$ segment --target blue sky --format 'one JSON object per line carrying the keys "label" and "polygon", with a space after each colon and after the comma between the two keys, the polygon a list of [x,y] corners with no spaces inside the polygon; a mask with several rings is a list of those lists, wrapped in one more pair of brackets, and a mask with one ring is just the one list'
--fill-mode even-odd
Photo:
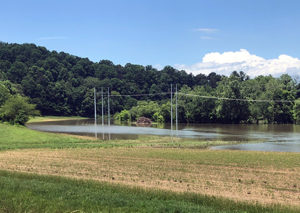
{"label": "blue sky", "polygon": [[[51,50],[63,51],[82,57],[87,57],[93,61],[104,59],[112,60],[116,64],[132,63],[160,67],[171,65],[179,69],[184,69],[195,74],[202,72],[206,73],[212,71],[227,73],[231,69],[243,69],[255,75],[260,72],[259,67],[263,67],[262,74],[268,74],[274,68],[274,64],[279,64],[285,72],[300,73],[300,41],[300,1],[294,0],[209,0],[203,1],[185,0],[125,0],[95,1],[87,0],[83,1],[69,0],[35,0],[19,1],[11,0],[5,2],[1,1],[0,16],[0,41],[12,43],[33,43],[46,47]],[[239,58],[235,60],[228,59],[228,57]],[[277,70],[274,74],[282,73]]]}

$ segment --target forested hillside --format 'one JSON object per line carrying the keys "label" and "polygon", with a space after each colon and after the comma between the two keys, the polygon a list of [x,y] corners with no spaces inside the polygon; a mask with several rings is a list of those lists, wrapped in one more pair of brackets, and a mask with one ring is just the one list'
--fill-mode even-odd
{"label": "forested hillside", "polygon": [[[93,116],[93,87],[100,91],[102,87],[111,89],[111,113],[116,114],[115,118],[122,120],[135,119],[140,116],[145,116],[157,121],[168,122],[170,118],[170,83],[177,84],[180,91],[179,100],[179,122],[191,122],[254,123],[259,121],[271,123],[292,123],[300,119],[300,103],[296,100],[300,98],[300,86],[289,75],[282,75],[279,79],[271,76],[261,76],[251,79],[244,73],[234,71],[230,77],[222,76],[212,73],[207,76],[202,74],[195,76],[168,66],[161,70],[157,70],[151,66],[134,65],[129,63],[124,66],[114,64],[108,60],[102,60],[96,63],[86,58],[77,57],[63,52],[49,51],[45,48],[30,44],[14,44],[0,43],[0,83],[7,89],[14,88],[14,92],[30,98],[30,103],[35,104],[38,110],[44,115],[70,115]],[[257,102],[240,100],[228,100],[225,98],[251,100],[255,99],[276,101]],[[147,94],[154,94],[145,96],[117,96],[120,94],[128,95]],[[198,96],[221,97],[226,99],[218,99],[204,98]],[[101,110],[101,102],[98,97],[97,107]],[[183,93],[195,95],[191,96],[182,95]],[[277,100],[284,100],[287,102],[281,102]]]}

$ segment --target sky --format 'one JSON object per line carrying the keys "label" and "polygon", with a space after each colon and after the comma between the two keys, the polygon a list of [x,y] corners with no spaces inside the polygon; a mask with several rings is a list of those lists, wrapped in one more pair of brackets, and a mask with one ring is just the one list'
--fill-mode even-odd
{"label": "sky", "polygon": [[269,75],[277,76],[286,73],[296,76],[300,74],[300,1],[296,0],[139,0],[114,0],[106,1],[80,0],[16,0],[4,1],[0,0],[0,41],[11,43],[34,43],[52,50],[62,51],[81,57],[86,57],[95,62],[105,59],[111,60],[116,64],[124,65],[127,63],[149,65],[161,69],[166,65],[170,65],[178,69],[183,69],[194,74],[216,72],[220,74],[228,75],[235,70],[239,71],[243,70],[252,77],[259,75]]}

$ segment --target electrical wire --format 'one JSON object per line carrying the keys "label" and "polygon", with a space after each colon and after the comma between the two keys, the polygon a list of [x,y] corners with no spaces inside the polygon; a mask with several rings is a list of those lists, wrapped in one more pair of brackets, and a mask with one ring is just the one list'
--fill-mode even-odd
{"label": "electrical wire", "polygon": [[[130,97],[145,96],[149,96],[164,95],[171,94],[170,92],[166,92],[164,93],[159,93],[143,94],[124,94],[114,95],[110,95],[110,97]],[[105,96],[107,96],[106,94]]]}
{"label": "electrical wire", "polygon": [[293,101],[283,100],[275,100],[259,99],[240,99],[228,98],[222,97],[208,96],[204,96],[192,94],[181,93],[177,93],[179,94],[187,96],[197,97],[209,99],[226,100],[233,101],[237,101],[254,102],[268,102],[285,103],[293,103]]}
{"label": "electrical wire", "polygon": [[[245,99],[229,98],[223,97],[209,96],[205,96],[193,94],[183,93],[178,93],[178,95],[180,95],[192,97],[197,97],[206,99],[225,100],[232,101],[236,101],[255,102],[264,102],[268,103],[272,102],[279,103],[294,103],[294,101],[284,100],[278,100],[260,99]],[[157,96],[168,95],[172,93],[170,92],[164,92],[162,93],[137,94],[114,94],[116,95],[111,94],[110,97],[131,97],[150,96]],[[103,95],[106,96],[108,95]]]}

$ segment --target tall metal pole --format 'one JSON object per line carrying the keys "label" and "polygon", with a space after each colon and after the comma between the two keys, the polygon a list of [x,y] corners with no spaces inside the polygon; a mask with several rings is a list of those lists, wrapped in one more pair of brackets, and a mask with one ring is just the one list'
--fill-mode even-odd
{"label": "tall metal pole", "polygon": [[95,133],[95,137],[97,140],[97,127],[96,129],[97,125],[97,117],[96,102],[96,90],[94,87],[94,121]]}
{"label": "tall metal pole", "polygon": [[172,85],[171,83],[171,137],[173,142],[173,102],[172,97],[173,99],[172,94],[173,96],[173,92],[172,89],[173,91]]}
{"label": "tall metal pole", "polygon": [[178,97],[177,84],[176,85],[176,135],[178,138]]}
{"label": "tall metal pole", "polygon": [[110,128],[109,130],[110,126],[110,100],[109,87],[108,90],[108,127],[109,141],[110,139]]}
{"label": "tall metal pole", "polygon": [[102,138],[104,141],[104,107],[103,92],[103,86],[101,89],[102,106]]}

